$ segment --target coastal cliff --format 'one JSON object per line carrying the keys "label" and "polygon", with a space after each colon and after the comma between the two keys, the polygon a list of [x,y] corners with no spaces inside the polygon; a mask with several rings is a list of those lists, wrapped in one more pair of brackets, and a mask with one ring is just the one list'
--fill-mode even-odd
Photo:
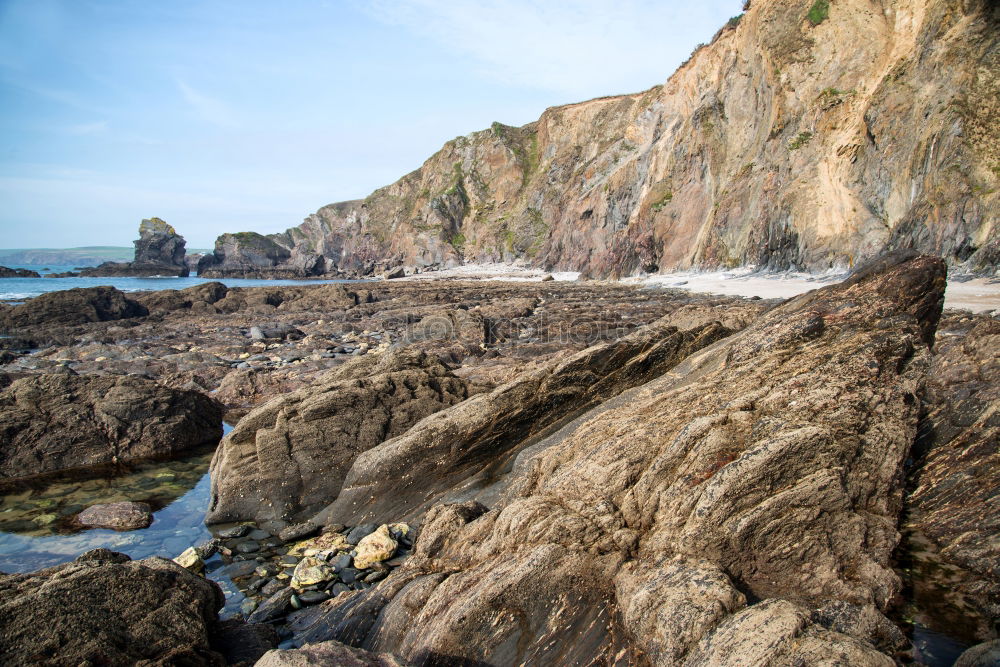
{"label": "coastal cliff", "polygon": [[[224,235],[200,267],[214,275],[273,275],[369,274],[396,265],[433,268],[468,262],[521,262],[540,267],[616,277],[638,273],[751,265],[770,270],[847,268],[890,249],[909,248],[938,255],[967,271],[995,271],[1000,257],[996,229],[1000,199],[1000,112],[997,101],[1000,90],[1000,8],[982,0],[842,0],[761,0],[730,21],[663,84],[638,94],[602,98],[548,109],[537,121],[519,128],[496,123],[489,129],[451,140],[417,170],[361,200],[329,204],[281,235]],[[269,241],[270,252],[260,253],[261,239]]]}

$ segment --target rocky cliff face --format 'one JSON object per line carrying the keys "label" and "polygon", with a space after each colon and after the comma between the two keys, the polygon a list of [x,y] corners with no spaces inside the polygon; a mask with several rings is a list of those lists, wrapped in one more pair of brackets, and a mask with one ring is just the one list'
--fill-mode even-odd
{"label": "rocky cliff face", "polygon": [[[770,269],[847,267],[887,249],[906,247],[937,254],[969,270],[996,270],[1000,254],[996,231],[1000,181],[1000,77],[1000,8],[984,0],[843,0],[832,4],[807,0],[760,0],[692,55],[666,83],[639,94],[603,98],[546,110],[538,121],[519,128],[502,125],[454,139],[417,170],[362,200],[327,205],[287,232],[267,237],[287,252],[263,270],[368,273],[388,265],[433,266],[469,261],[514,261],[605,276],[678,269],[755,265]],[[239,270],[242,252],[219,258],[216,276]]]}

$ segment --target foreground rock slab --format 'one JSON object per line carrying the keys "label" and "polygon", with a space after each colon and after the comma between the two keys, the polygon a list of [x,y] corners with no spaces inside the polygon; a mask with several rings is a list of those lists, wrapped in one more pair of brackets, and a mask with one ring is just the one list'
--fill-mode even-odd
{"label": "foreground rock slab", "polygon": [[214,401],[200,392],[173,389],[140,378],[60,375],[48,374],[22,378],[0,392],[0,481],[82,467],[126,462],[133,459],[168,456],[219,439],[222,434],[222,408]]}
{"label": "foreground rock slab", "polygon": [[29,574],[0,575],[0,663],[7,665],[133,665],[225,665],[224,658],[210,647],[209,634],[225,599],[216,584],[189,573],[172,562],[157,557],[133,562],[125,555],[101,549],[86,553],[73,562]]}
{"label": "foreground rock slab", "polygon": [[[656,379],[586,413],[518,461],[504,494],[488,506],[473,500],[436,505],[427,513],[411,559],[375,588],[324,602],[325,614],[302,633],[304,641],[340,640],[417,662],[442,659],[499,664],[628,660],[658,665],[835,664],[894,665],[891,653],[899,648],[882,615],[901,586],[889,559],[899,540],[897,525],[902,506],[904,463],[916,434],[930,351],[943,302],[945,271],[941,259],[900,254],[863,269],[844,283],[805,294],[767,312],[746,330],[697,352]],[[364,477],[377,478],[381,463],[368,454]],[[411,498],[418,498],[420,485],[441,483],[415,478]],[[380,521],[379,505],[368,505]]]}

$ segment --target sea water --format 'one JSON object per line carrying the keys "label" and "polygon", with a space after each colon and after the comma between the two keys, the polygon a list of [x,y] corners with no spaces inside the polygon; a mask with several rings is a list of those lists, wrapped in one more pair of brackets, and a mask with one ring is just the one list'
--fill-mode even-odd
{"label": "sea water", "polygon": [[76,288],[102,286],[112,286],[124,292],[173,289],[178,290],[209,282],[220,282],[229,287],[247,287],[362,282],[355,280],[326,279],[291,280],[285,279],[253,279],[227,278],[215,279],[196,277],[96,277],[50,278],[44,276],[53,273],[60,273],[76,270],[74,266],[51,266],[43,267],[23,265],[13,265],[8,268],[24,268],[36,271],[44,277],[37,278],[0,278],[0,301],[19,301],[31,298],[47,292],[66,290]]}

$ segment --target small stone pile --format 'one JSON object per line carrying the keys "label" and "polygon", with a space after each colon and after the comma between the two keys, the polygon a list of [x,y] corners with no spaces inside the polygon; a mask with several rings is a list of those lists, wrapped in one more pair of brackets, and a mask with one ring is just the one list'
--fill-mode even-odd
{"label": "small stone pile", "polygon": [[[339,524],[323,527],[307,524],[286,528],[277,537],[251,524],[243,524],[218,531],[216,538],[202,545],[189,548],[173,560],[191,571],[217,573],[231,579],[245,597],[240,607],[240,614],[252,623],[278,622],[293,610],[322,602],[340,594],[369,587],[382,580],[410,554],[413,546],[413,530],[405,523],[363,524],[350,528]],[[217,553],[222,557],[206,564]]]}

